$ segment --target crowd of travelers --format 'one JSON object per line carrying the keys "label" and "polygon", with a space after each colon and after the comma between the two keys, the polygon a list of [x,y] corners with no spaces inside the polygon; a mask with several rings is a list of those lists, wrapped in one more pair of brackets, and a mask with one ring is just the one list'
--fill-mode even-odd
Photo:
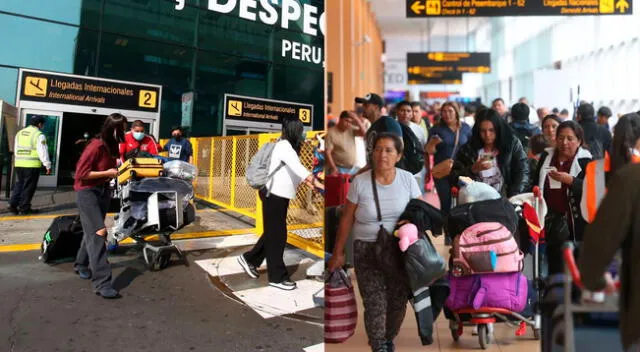
{"label": "crowd of travelers", "polygon": [[[437,192],[440,214],[445,220],[451,209],[451,188],[468,179],[489,185],[503,197],[508,198],[539,189],[548,209],[544,222],[546,244],[540,265],[544,277],[564,272],[563,245],[572,241],[578,249],[575,253],[586,288],[594,292],[615,292],[616,280],[620,281],[620,329],[625,350],[635,351],[640,341],[640,330],[636,328],[640,314],[640,281],[632,279],[640,273],[640,262],[631,258],[640,255],[640,192],[637,185],[640,180],[640,165],[626,165],[640,163],[640,112],[627,113],[614,119],[609,107],[594,108],[593,104],[584,101],[577,104],[572,117],[566,109],[533,108],[524,97],[510,108],[498,97],[488,107],[478,102],[464,105],[456,102],[434,103],[430,105],[406,101],[390,106],[377,94],[371,93],[355,100],[356,110],[342,112],[337,120],[331,120],[327,135],[328,175],[349,174],[350,183],[332,246],[328,268],[330,272],[343,268],[349,259],[345,249],[351,248],[356,277],[364,308],[364,323],[372,351],[393,351],[395,338],[405,317],[405,309],[410,292],[402,273],[390,271],[378,256],[380,236],[391,236],[397,228],[399,219],[410,201],[433,191]],[[611,262],[617,263],[617,279],[609,272]],[[445,243],[450,246],[454,239],[445,232]]]}

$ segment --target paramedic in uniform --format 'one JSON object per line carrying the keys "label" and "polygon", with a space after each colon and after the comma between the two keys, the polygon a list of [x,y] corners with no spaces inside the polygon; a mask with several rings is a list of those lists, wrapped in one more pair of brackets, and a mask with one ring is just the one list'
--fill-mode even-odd
{"label": "paramedic in uniform", "polygon": [[13,189],[13,194],[9,203],[9,210],[14,214],[28,215],[37,212],[31,208],[31,201],[35,192],[42,167],[45,167],[47,176],[51,173],[51,163],[49,158],[47,142],[45,136],[41,131],[45,123],[44,117],[40,116],[33,116],[28,127],[24,128],[17,133],[15,139],[15,164],[16,182]]}

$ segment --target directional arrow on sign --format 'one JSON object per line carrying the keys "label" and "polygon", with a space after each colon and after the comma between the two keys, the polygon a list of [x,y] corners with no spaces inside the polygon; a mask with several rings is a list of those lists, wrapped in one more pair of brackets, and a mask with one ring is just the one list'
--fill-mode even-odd
{"label": "directional arrow on sign", "polygon": [[[411,9],[415,14],[419,15],[421,10],[427,9],[425,5],[421,5],[422,1],[421,0],[417,0],[411,5]],[[620,0],[623,1],[625,0]]]}
{"label": "directional arrow on sign", "polygon": [[627,9],[628,9],[630,5],[629,4],[626,0],[618,0],[615,6],[620,12],[621,13],[625,13]]}

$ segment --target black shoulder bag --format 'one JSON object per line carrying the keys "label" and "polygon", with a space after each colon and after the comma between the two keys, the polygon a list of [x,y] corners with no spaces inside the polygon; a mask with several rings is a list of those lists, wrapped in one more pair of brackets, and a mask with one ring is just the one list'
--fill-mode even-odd
{"label": "black shoulder bag", "polygon": [[[399,247],[399,241],[386,230],[382,224],[380,224],[375,245],[375,252],[383,271],[390,276],[396,276],[403,269],[403,259],[401,251]],[[371,176],[372,185],[378,220],[381,223],[382,219],[376,182],[374,173],[372,169]]]}

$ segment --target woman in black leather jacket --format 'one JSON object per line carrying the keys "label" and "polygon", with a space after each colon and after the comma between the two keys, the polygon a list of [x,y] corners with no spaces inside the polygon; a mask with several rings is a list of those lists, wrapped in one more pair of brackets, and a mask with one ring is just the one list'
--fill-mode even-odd
{"label": "woman in black leather jacket", "polygon": [[503,195],[510,197],[524,192],[529,184],[529,164],[526,153],[520,142],[496,111],[492,109],[488,109],[477,112],[471,140],[461,148],[456,157],[450,177],[453,185],[457,184],[459,176],[465,176],[491,185]]}

